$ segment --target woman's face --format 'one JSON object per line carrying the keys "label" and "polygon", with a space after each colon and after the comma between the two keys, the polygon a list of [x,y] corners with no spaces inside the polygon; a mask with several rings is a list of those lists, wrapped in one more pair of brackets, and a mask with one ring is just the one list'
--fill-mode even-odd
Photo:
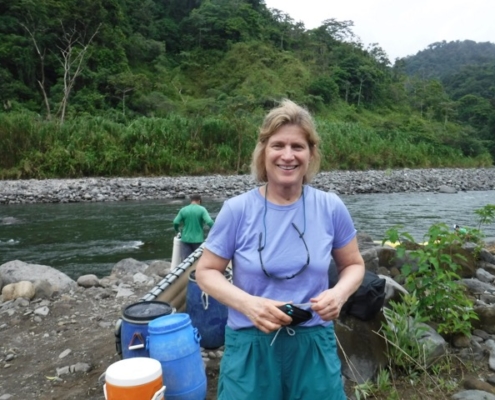
{"label": "woman's face", "polygon": [[269,138],[265,151],[265,164],[267,173],[268,183],[283,186],[300,186],[307,171],[311,156],[310,148],[306,139],[306,136],[301,128],[296,125],[285,125],[280,128]]}

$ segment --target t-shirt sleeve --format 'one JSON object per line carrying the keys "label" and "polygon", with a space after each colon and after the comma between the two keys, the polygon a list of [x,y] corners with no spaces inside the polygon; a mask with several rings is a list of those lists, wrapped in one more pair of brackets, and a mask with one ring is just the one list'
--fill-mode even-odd
{"label": "t-shirt sleeve", "polygon": [[333,248],[339,249],[345,246],[355,237],[357,232],[354,225],[352,218],[347,208],[341,199],[337,195],[335,202],[335,207],[333,213],[333,220],[335,228],[335,237],[333,245]]}
{"label": "t-shirt sleeve", "polygon": [[210,251],[220,257],[231,260],[235,250],[235,245],[237,225],[237,219],[235,218],[228,202],[226,200],[218,214],[206,240],[205,247]]}

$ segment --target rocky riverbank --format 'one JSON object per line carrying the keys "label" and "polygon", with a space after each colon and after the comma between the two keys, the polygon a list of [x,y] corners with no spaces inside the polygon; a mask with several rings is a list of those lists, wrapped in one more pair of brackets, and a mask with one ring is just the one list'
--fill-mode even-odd
{"label": "rocky riverbank", "polygon": [[[18,260],[0,265],[0,386],[0,400],[32,399],[43,400],[105,400],[103,389],[106,368],[122,358],[117,351],[116,321],[122,317],[125,307],[137,302],[170,271],[170,263],[158,260],[148,265],[133,259],[125,259],[114,265],[111,276],[100,279],[93,275],[85,275],[74,281],[64,274],[48,266],[28,264]],[[223,352],[219,349],[210,351],[202,349],[202,355],[207,369],[208,381],[208,400],[215,399],[218,364]]]}
{"label": "rocky riverbank", "polygon": [[[100,279],[93,275],[81,276],[75,281],[51,267],[25,263],[18,260],[0,265],[0,336],[0,400],[27,398],[42,400],[71,400],[75,399],[104,400],[103,389],[106,368],[120,359],[117,349],[119,335],[117,322],[126,306],[145,298],[170,271],[170,263],[160,260],[148,264],[132,259],[125,259],[115,264],[110,275]],[[495,283],[495,238],[474,258],[473,246],[465,244],[466,262],[462,264],[461,282],[476,301],[474,308],[479,318],[471,337],[461,335],[453,339],[451,346],[431,327],[424,325],[425,331],[422,337],[425,355],[440,359],[449,356],[449,369],[439,369],[432,382],[445,383],[434,388],[429,381],[403,383],[408,377],[395,377],[400,400],[418,398],[454,400],[495,400],[495,323],[493,318]],[[348,398],[354,399],[354,382],[372,379],[378,369],[386,367],[385,343],[376,335],[384,316],[379,313],[372,319],[365,322],[348,315],[336,321],[336,332],[342,351],[343,372]],[[394,258],[395,248],[376,245],[370,236],[360,235],[358,239],[367,270],[376,271],[386,282],[386,300],[397,300],[403,289],[395,279],[400,277],[400,270],[403,260]],[[201,351],[207,374],[207,400],[215,400],[219,366],[223,351],[219,349]]]}
{"label": "rocky riverbank", "polygon": [[[115,178],[97,178],[0,181],[0,204],[57,203],[168,199],[181,199],[193,193],[201,193],[204,198],[228,198],[253,188],[257,184],[250,175],[240,175],[232,176],[213,175],[207,176],[160,177]],[[340,171],[322,172],[316,176],[312,184],[316,188],[341,194],[388,193],[411,192],[446,192],[495,190],[495,168],[460,169],[408,169],[375,171]]]}

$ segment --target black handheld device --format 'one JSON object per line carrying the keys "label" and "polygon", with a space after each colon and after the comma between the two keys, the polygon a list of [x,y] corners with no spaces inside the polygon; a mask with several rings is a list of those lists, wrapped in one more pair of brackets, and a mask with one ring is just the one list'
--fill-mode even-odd
{"label": "black handheld device", "polygon": [[310,320],[312,317],[312,313],[309,311],[298,307],[291,304],[286,304],[277,307],[281,310],[291,317],[292,317],[292,322],[288,326],[295,326],[303,322]]}

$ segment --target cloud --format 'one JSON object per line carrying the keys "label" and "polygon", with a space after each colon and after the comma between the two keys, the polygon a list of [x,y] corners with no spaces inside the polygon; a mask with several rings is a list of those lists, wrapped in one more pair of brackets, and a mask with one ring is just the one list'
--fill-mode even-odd
{"label": "cloud", "polygon": [[495,14],[495,0],[452,0],[448,2],[441,0],[417,0],[413,2],[402,0],[349,0],[345,1],[299,0],[264,0],[268,8],[276,8],[287,13],[296,21],[302,21],[308,29],[317,27],[326,19],[334,18],[338,20],[350,20],[354,22],[354,32],[366,46],[371,43],[378,43],[386,52],[392,61],[397,57],[402,57],[415,54],[419,51],[424,49],[430,44],[441,41],[472,40],[479,42],[489,41],[495,43],[495,30],[493,21]]}

